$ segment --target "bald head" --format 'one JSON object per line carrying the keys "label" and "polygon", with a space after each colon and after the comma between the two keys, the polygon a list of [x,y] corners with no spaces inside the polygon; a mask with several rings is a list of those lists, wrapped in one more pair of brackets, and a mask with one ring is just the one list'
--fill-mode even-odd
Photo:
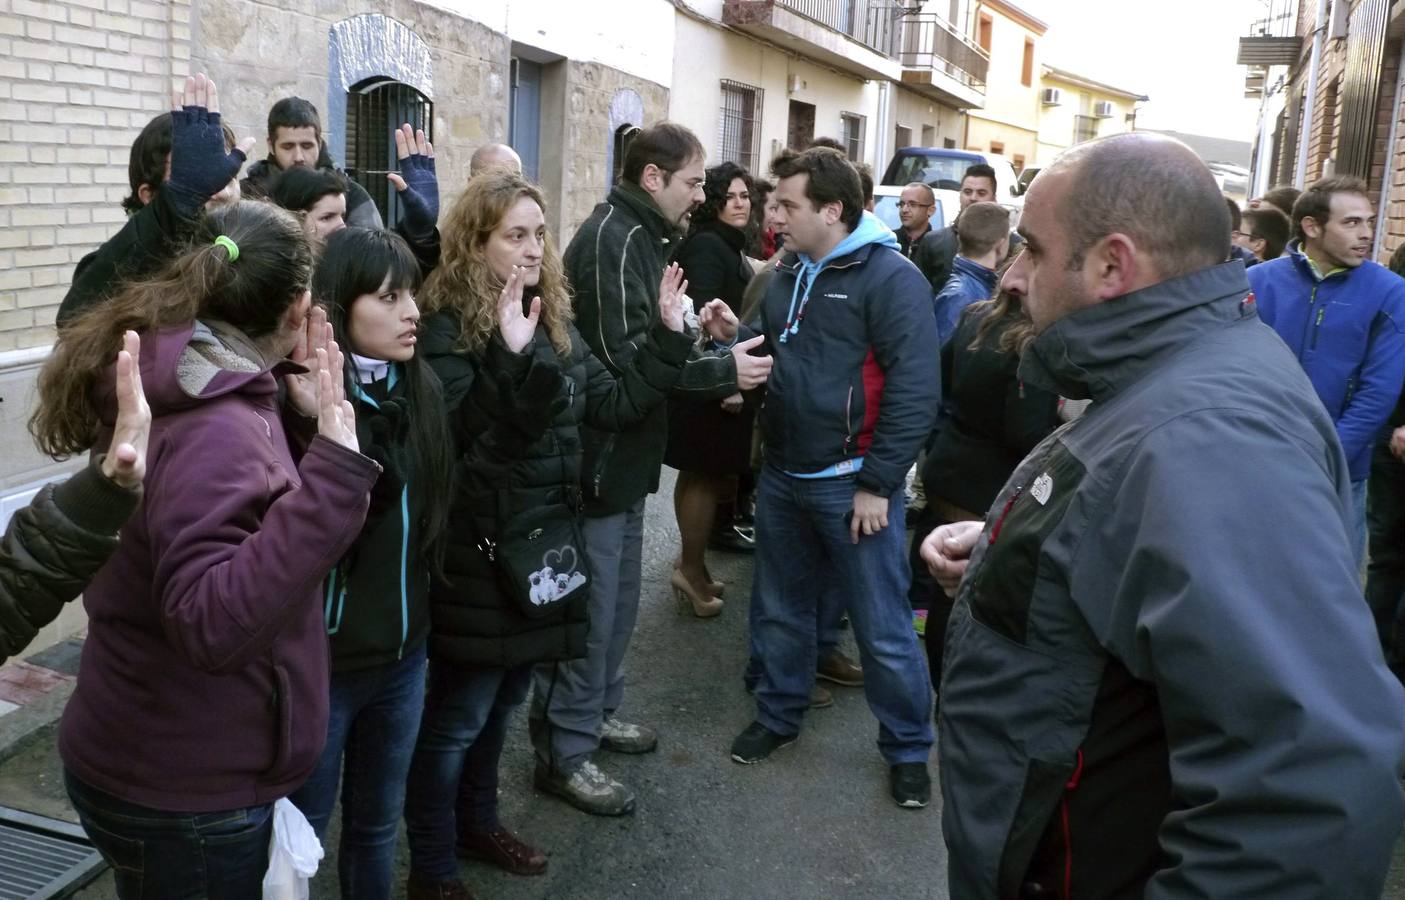
{"label": "bald head", "polygon": [[497,167],[506,168],[519,175],[523,172],[520,156],[510,147],[499,143],[492,143],[480,147],[475,151],[470,160],[470,176],[475,176],[489,169]]}
{"label": "bald head", "polygon": [[1081,265],[1084,254],[1105,236],[1119,233],[1128,237],[1140,252],[1147,254],[1163,280],[1226,261],[1230,246],[1230,217],[1220,189],[1209,170],[1193,151],[1181,142],[1165,136],[1139,132],[1112,136],[1084,143],[1064,153],[1038,177],[1062,175],[1068,184],[1058,215],[1069,235],[1072,264]]}

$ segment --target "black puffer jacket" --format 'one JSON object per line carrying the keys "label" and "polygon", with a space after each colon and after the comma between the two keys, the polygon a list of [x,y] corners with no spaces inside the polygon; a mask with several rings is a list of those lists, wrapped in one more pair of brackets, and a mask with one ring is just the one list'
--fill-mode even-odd
{"label": "black puffer jacket", "polygon": [[[528,619],[500,589],[493,566],[478,546],[480,537],[490,537],[496,523],[520,511],[547,503],[562,502],[580,508],[582,475],[581,425],[614,433],[640,422],[662,403],[679,378],[692,347],[691,339],[656,323],[618,380],[597,360],[572,326],[570,356],[558,357],[543,327],[522,354],[511,353],[495,335],[483,351],[470,355],[458,349],[460,330],[455,317],[441,313],[426,318],[420,350],[442,381],[458,451],[455,496],[449,524],[443,581],[431,590],[431,655],[461,665],[508,667],[527,663],[584,657],[586,650],[586,603],[583,595],[562,604],[559,612]],[[560,382],[548,409],[525,409],[513,394],[533,372],[552,372]],[[500,496],[510,509],[498,510]]]}
{"label": "black puffer jacket", "polygon": [[[347,173],[335,167],[324,147],[317,163],[317,168],[337,171],[348,179],[346,224],[350,226],[384,229],[384,224],[378,209],[367,191]],[[250,165],[240,183],[241,193],[246,199],[260,199],[268,197],[273,183],[281,172],[271,157],[257,161]]]}
{"label": "black puffer jacket", "polygon": [[43,487],[30,504],[16,511],[0,543],[0,663],[30,644],[39,629],[57,617],[63,605],[77,596],[117,548],[117,531],[136,507],[141,497],[141,490],[126,490],[103,476],[95,462],[63,483]]}

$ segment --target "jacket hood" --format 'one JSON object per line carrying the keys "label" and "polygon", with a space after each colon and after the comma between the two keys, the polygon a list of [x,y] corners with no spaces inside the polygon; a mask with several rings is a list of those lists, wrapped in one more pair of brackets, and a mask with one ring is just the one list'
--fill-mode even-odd
{"label": "jacket hood", "polygon": [[900,245],[895,234],[873,213],[865,211],[856,227],[828,253],[817,261],[802,253],[798,253],[793,257],[786,257],[783,265],[795,268],[796,278],[786,319],[786,326],[779,339],[783,344],[798,328],[799,322],[809,301],[811,290],[820,272],[830,263],[844,260],[860,251],[874,247],[888,247],[901,253]]}
{"label": "jacket hood", "polygon": [[817,261],[802,253],[797,254],[803,269],[813,266],[816,273],[826,263],[843,257],[871,244],[899,249],[900,245],[894,232],[889,228],[873,213],[864,211],[858,224],[839,244],[823,257]]}
{"label": "jacket hood", "polygon": [[1167,353],[1176,351],[1203,333],[1240,319],[1257,315],[1242,262],[1235,260],[1173,278],[1073,313],[1057,321],[1037,337],[1023,355],[1019,369],[1020,379],[1071,399],[1092,399],[1101,403],[1131,383]]}
{"label": "jacket hood", "polygon": [[[302,366],[287,360],[254,362],[248,355],[253,343],[230,325],[195,321],[185,325],[162,329],[142,335],[140,365],[143,388],[154,417],[189,409],[217,397],[236,392],[255,397],[277,395],[277,376],[306,371]],[[115,366],[108,366],[95,388],[94,399],[104,425],[113,425],[116,417]]]}

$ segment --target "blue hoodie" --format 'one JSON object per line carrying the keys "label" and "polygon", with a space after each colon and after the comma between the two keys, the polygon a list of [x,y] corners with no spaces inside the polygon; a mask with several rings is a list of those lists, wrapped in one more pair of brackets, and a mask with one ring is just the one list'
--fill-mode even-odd
{"label": "blue hoodie", "polygon": [[1359,266],[1320,273],[1295,241],[1289,247],[1289,255],[1253,266],[1246,272],[1262,319],[1275,330],[1299,360],[1336,427],[1354,482],[1369,475],[1371,448],[1399,398],[1405,375],[1405,280],[1368,259]]}
{"label": "blue hoodie", "polygon": [[856,473],[858,487],[887,498],[898,488],[932,426],[940,394],[939,357],[930,286],[916,267],[902,256],[893,233],[874,216],[866,212],[856,228],[829,253],[817,260],[799,253],[785,259],[771,280],[761,305],[760,322],[774,363],[761,416],[769,465],[799,476]]}

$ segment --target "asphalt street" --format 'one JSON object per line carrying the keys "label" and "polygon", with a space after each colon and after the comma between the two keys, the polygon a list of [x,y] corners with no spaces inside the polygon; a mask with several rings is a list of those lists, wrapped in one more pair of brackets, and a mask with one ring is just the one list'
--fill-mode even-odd
{"label": "asphalt street", "polygon": [[[763,763],[745,768],[730,761],[729,741],[752,719],[752,704],[740,681],[746,654],[746,612],[751,560],[742,555],[712,554],[712,574],[728,583],[725,612],[710,621],[679,614],[666,583],[678,539],[671,508],[672,473],[665,469],[663,490],[649,501],[644,564],[645,588],[639,623],[628,664],[627,700],[620,715],[656,726],[661,736],[658,752],[634,758],[601,754],[598,764],[637,790],[637,813],[617,820],[589,817],[531,788],[532,761],[522,711],[516,716],[502,763],[501,812],[505,824],[550,853],[549,871],[539,877],[513,877],[476,862],[462,862],[462,877],[479,898],[736,898],[742,900],[777,898],[946,898],[945,849],[940,835],[940,797],[924,811],[899,810],[887,796],[886,770],[875,748],[877,726],[859,689],[834,687],[835,706],[811,712],[799,742]],[[51,727],[29,739],[19,753],[0,764],[0,804],[69,819]],[[328,837],[328,855],[310,893],[313,899],[338,897],[335,827]],[[1399,845],[1384,898],[1405,898],[1405,845]],[[76,895],[87,900],[116,898],[109,874]],[[402,833],[397,855],[399,898],[409,859]]]}

